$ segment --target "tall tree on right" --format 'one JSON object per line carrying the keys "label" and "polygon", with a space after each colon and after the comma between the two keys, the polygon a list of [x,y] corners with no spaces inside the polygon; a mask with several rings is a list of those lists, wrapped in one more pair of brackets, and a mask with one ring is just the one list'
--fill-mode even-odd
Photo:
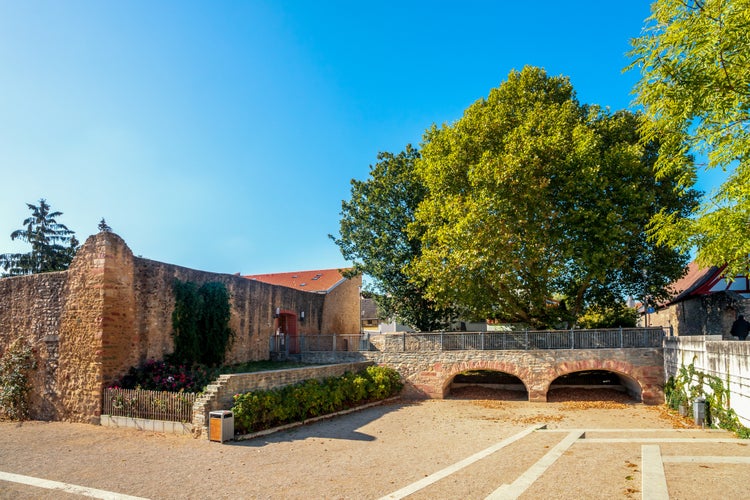
{"label": "tall tree on right", "polygon": [[13,276],[64,270],[68,268],[78,248],[78,241],[71,230],[57,220],[63,212],[53,211],[45,199],[40,199],[38,205],[27,203],[27,207],[33,213],[23,221],[23,228],[13,231],[10,236],[12,240],[21,240],[31,245],[31,250],[27,253],[8,253],[0,255],[0,266],[8,275]]}
{"label": "tall tree on right", "polygon": [[[642,144],[637,130],[642,117],[628,112],[613,113],[579,103],[567,77],[549,77],[543,69],[530,67],[513,73],[486,98],[473,103],[456,123],[431,128],[425,135],[421,155],[415,166],[416,176],[426,190],[409,227],[412,237],[420,237],[421,251],[405,268],[406,274],[438,305],[460,305],[473,316],[543,328],[574,320],[589,306],[613,306],[626,295],[647,299],[664,298],[666,285],[683,274],[687,256],[648,239],[644,228],[653,215],[661,209],[682,216],[694,207],[695,191],[676,191],[672,178],[654,179],[653,164],[659,144],[655,139]],[[550,299],[565,299],[566,307],[550,307]]]}
{"label": "tall tree on right", "polygon": [[692,153],[706,158],[705,169],[720,169],[728,174],[722,185],[707,197],[698,208],[689,214],[661,212],[653,219],[651,230],[657,241],[669,244],[684,251],[697,248],[697,262],[706,265],[726,265],[729,276],[750,272],[750,111],[750,0],[657,0],[652,7],[652,13],[641,36],[633,41],[631,69],[638,69],[642,76],[635,88],[637,104],[642,105],[649,119],[643,129],[645,141],[660,137],[661,141],[656,167],[661,176],[677,177],[680,189],[689,189],[695,184],[698,171],[691,159]]}

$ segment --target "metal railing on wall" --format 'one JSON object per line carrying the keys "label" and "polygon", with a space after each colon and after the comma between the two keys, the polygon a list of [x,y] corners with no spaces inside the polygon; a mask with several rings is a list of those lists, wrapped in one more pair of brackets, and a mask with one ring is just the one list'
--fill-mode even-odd
{"label": "metal railing on wall", "polygon": [[192,408],[197,396],[195,393],[154,391],[138,389],[105,388],[103,393],[102,414],[106,415],[178,422],[192,422]]}
{"label": "metal railing on wall", "polygon": [[[392,333],[372,335],[368,334],[356,335],[307,335],[298,337],[301,352],[345,352],[374,350],[392,352],[446,351],[467,350],[529,350],[638,348],[661,347],[663,339],[669,331],[660,327],[652,328],[632,328],[525,331],[489,332]],[[285,341],[276,338],[271,347],[272,352],[284,352]]]}

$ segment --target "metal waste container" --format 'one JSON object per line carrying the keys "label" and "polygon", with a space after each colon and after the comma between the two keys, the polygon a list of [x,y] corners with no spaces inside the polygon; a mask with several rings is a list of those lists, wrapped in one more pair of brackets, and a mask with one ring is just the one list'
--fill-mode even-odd
{"label": "metal waste container", "polygon": [[705,418],[706,400],[703,398],[696,398],[693,403],[693,411],[694,421],[695,425],[703,425]]}
{"label": "metal waste container", "polygon": [[234,435],[234,419],[232,411],[226,410],[221,410],[217,411],[213,411],[209,413],[209,441],[222,442],[232,440]]}

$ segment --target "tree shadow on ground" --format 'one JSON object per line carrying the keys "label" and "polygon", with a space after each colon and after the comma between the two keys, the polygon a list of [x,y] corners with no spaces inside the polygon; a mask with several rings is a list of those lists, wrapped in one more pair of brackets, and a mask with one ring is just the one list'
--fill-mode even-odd
{"label": "tree shadow on ground", "polygon": [[333,415],[328,418],[309,423],[301,423],[294,427],[272,431],[272,433],[245,439],[225,443],[233,446],[256,447],[262,447],[270,444],[300,441],[308,439],[335,439],[359,441],[374,441],[378,438],[357,430],[362,427],[382,417],[387,414],[418,403],[418,401],[406,401],[399,399],[366,408],[342,415]]}

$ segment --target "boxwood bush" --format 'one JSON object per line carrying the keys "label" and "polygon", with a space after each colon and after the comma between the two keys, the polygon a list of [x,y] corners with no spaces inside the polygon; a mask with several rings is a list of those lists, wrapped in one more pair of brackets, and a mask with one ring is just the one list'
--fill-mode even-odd
{"label": "boxwood bush", "polygon": [[370,366],[357,373],[348,372],[342,376],[327,378],[321,381],[312,379],[297,384],[275,389],[254,391],[235,395],[233,409],[235,428],[238,433],[255,432],[291,422],[303,421],[308,418],[328,414],[368,402],[382,400],[397,394],[403,386],[397,371],[388,367]]}

